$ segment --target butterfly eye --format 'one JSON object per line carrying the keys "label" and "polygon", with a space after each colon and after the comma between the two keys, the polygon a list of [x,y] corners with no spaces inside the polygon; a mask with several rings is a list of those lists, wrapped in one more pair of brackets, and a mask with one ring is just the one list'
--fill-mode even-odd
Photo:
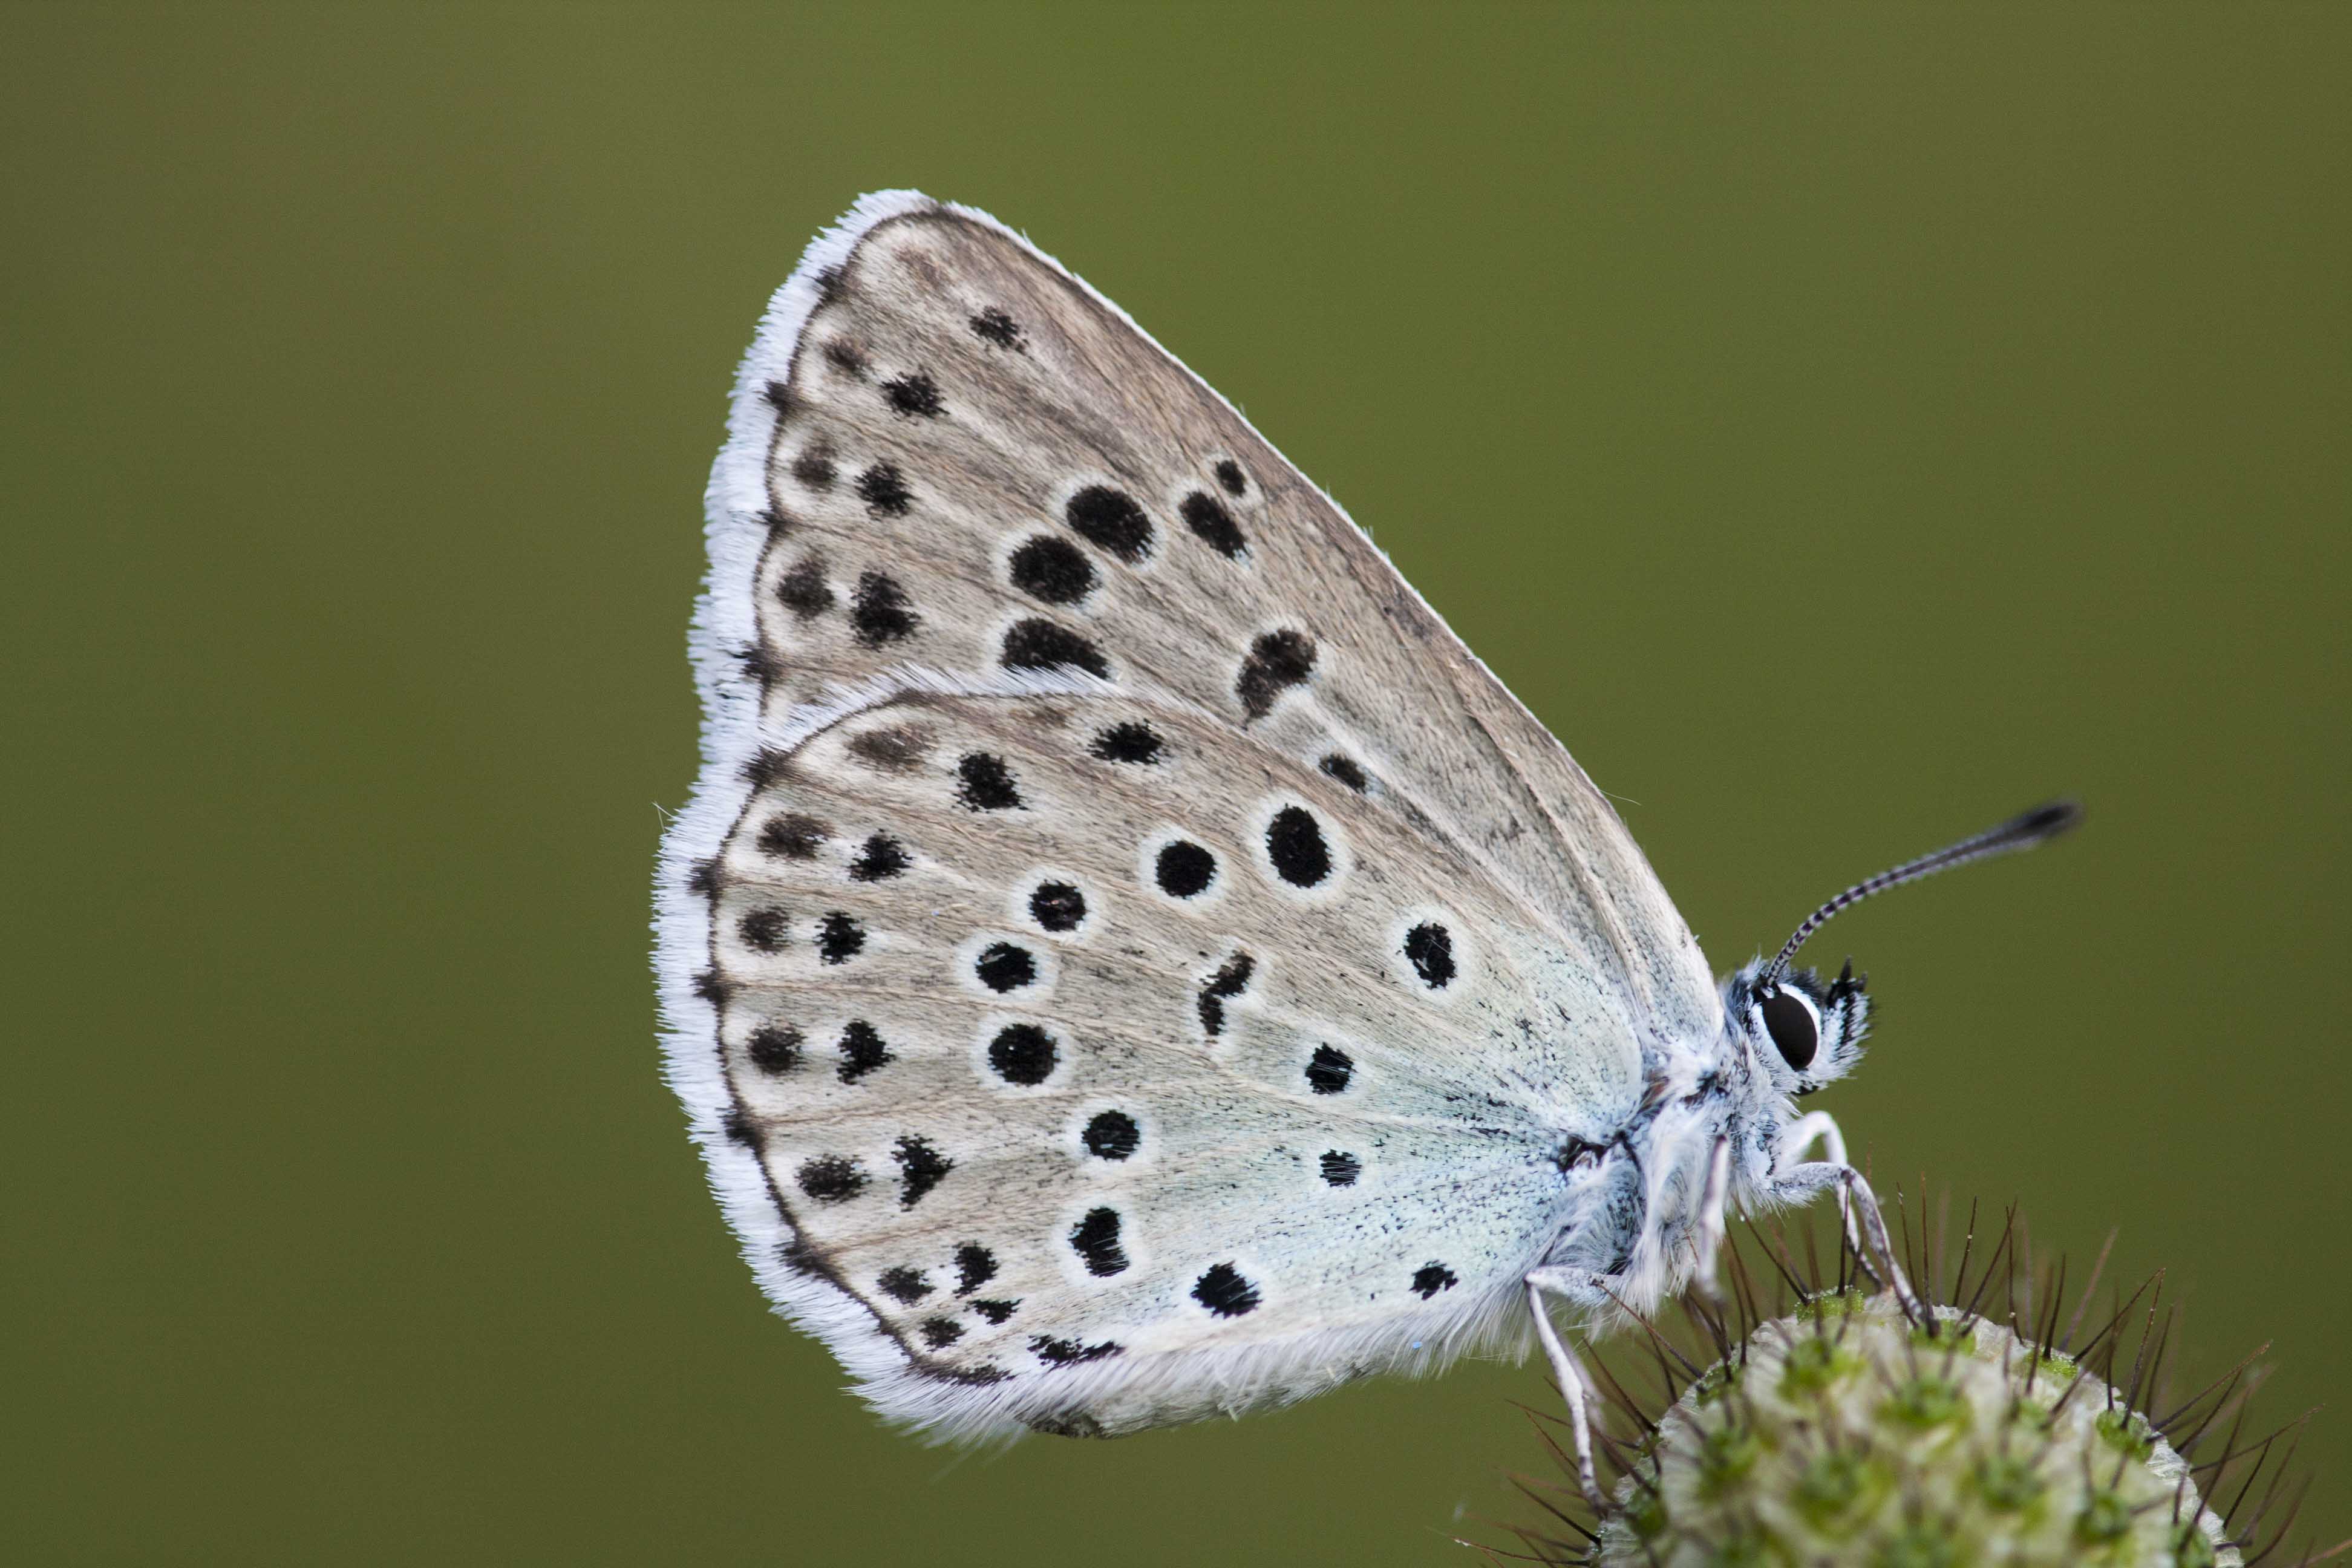
{"label": "butterfly eye", "polygon": [[1801,1071],[1810,1066],[1817,1052],[1820,1036],[1820,1017],[1811,1000],[1793,987],[1782,986],[1760,1001],[1757,1007],[1766,1030],[1789,1067]]}

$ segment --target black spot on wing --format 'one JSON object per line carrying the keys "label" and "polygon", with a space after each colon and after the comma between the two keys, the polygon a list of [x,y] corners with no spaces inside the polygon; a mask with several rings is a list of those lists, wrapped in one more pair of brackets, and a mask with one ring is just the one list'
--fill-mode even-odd
{"label": "black spot on wing", "polygon": [[757,840],[760,848],[770,856],[785,858],[811,859],[830,836],[827,825],[804,814],[788,813],[772,817],[761,828]]}
{"label": "black spot on wing", "polygon": [[1139,1128],[1131,1117],[1118,1110],[1107,1110],[1097,1114],[1088,1121],[1081,1135],[1081,1141],[1091,1154],[1108,1161],[1123,1161],[1131,1156],[1139,1144]]}
{"label": "black spot on wing", "polygon": [[1186,496],[1181,506],[1181,514],[1194,534],[1227,559],[1239,559],[1245,552],[1246,541],[1241,530],[1228,510],[1214,498],[1202,491],[1194,491]]}
{"label": "black spot on wing", "polygon": [[1087,906],[1082,891],[1073,885],[1059,881],[1046,881],[1038,885],[1030,896],[1029,908],[1033,919],[1045,931],[1065,934],[1076,929],[1086,919]]}
{"label": "black spot on wing", "polygon": [[1252,977],[1255,962],[1249,953],[1238,952],[1218,970],[1202,988],[1197,998],[1197,1012],[1206,1034],[1213,1037],[1221,1035],[1224,1023],[1224,1003],[1243,992]]}
{"label": "black spot on wing", "polygon": [[831,610],[838,601],[825,578],[823,562],[815,553],[806,555],[778,577],[774,590],[777,599],[799,620],[805,622]]}
{"label": "black spot on wing", "polygon": [[969,809],[976,811],[1019,809],[1024,804],[1015,781],[1003,757],[993,753],[975,752],[964,755],[958,762],[959,800]]}
{"label": "black spot on wing", "polygon": [[1297,630],[1282,629],[1256,637],[1237,677],[1234,690],[1248,717],[1255,719],[1265,716],[1285,691],[1307,680],[1314,669],[1318,648],[1313,640]]}
{"label": "black spot on wing", "polygon": [[923,1272],[911,1267],[898,1266],[885,1270],[877,1278],[877,1284],[882,1292],[902,1302],[910,1304],[919,1300],[930,1293],[932,1288]]}
{"label": "black spot on wing", "polygon": [[1453,1289],[1459,1281],[1452,1270],[1441,1262],[1432,1261],[1418,1269],[1412,1277],[1412,1289],[1425,1300],[1433,1297],[1441,1290]]}
{"label": "black spot on wing", "polygon": [[929,375],[917,371],[882,383],[882,393],[892,410],[901,416],[937,418],[946,413],[937,385]]}
{"label": "black spot on wing", "polygon": [[1269,860],[1279,876],[1293,886],[1310,889],[1327,880],[1333,870],[1333,860],[1319,821],[1304,807],[1290,805],[1275,812],[1265,835]]}
{"label": "black spot on wing", "polygon": [[1155,858],[1154,878],[1160,890],[1173,898],[1191,899],[1205,891],[1216,878],[1217,867],[1213,854],[1204,847],[1190,840],[1177,839],[1162,847]]}
{"label": "black spot on wing", "polygon": [[1236,1317],[1249,1312],[1261,1304],[1260,1292],[1232,1263],[1220,1263],[1204,1271],[1193,1284],[1192,1295],[1217,1317]]}
{"label": "black spot on wing", "polygon": [[1112,1277],[1127,1269],[1130,1265],[1120,1241],[1121,1217],[1116,1210],[1106,1206],[1090,1209],[1069,1233],[1068,1243],[1089,1272],[1098,1277]]}
{"label": "black spot on wing", "polygon": [[1088,1363],[1121,1353],[1124,1347],[1109,1341],[1087,1345],[1073,1340],[1040,1336],[1032,1340],[1030,1348],[1034,1354],[1050,1367],[1065,1367]]}
{"label": "black spot on wing", "polygon": [[992,306],[984,309],[971,317],[969,324],[975,334],[986,342],[999,348],[1025,352],[1025,344],[1019,324],[1002,309]]}
{"label": "black spot on wing", "polygon": [[1066,505],[1065,515],[1068,525],[1082,537],[1129,564],[1138,564],[1150,551],[1153,531],[1149,518],[1131,497],[1114,487],[1097,485],[1077,491]]}
{"label": "black spot on wing", "polygon": [[908,639],[921,624],[901,583],[883,573],[869,571],[861,574],[853,601],[850,621],[856,640],[868,648]]}
{"label": "black spot on wing", "polygon": [[795,1179],[802,1191],[814,1201],[827,1204],[845,1201],[857,1195],[867,1184],[867,1178],[855,1160],[841,1155],[826,1154],[814,1157],[803,1162],[797,1170]]}
{"label": "black spot on wing", "polygon": [[836,479],[836,468],[831,458],[822,450],[813,448],[799,455],[793,462],[792,471],[795,479],[805,487],[821,492],[830,490]]}
{"label": "black spot on wing", "polygon": [[967,1296],[980,1289],[996,1275],[998,1264],[993,1253],[983,1245],[975,1242],[961,1245],[953,1254],[959,1275],[956,1294]]}
{"label": "black spot on wing", "polygon": [[788,941],[788,915],[783,910],[772,906],[762,906],[746,911],[738,921],[738,934],[746,946],[764,954],[774,954],[782,951]]}
{"label": "black spot on wing", "polygon": [[919,1326],[919,1331],[927,1347],[934,1350],[944,1349],[959,1341],[963,1335],[964,1330],[951,1319],[935,1316],[923,1321]]}
{"label": "black spot on wing", "polygon": [[1023,1023],[1005,1026],[992,1038],[986,1053],[992,1068],[1008,1083],[1026,1087],[1044,1082],[1058,1062],[1058,1050],[1053,1037],[1037,1025]]}
{"label": "black spot on wing", "polygon": [[1091,641],[1065,626],[1039,618],[1027,618],[1015,623],[1004,635],[999,658],[1003,668],[1042,669],[1076,668],[1100,679],[1109,679],[1110,671],[1107,658]]}
{"label": "black spot on wing", "polygon": [[1000,942],[992,944],[981,952],[974,963],[974,974],[988,990],[1002,994],[1027,987],[1036,982],[1037,969],[1034,954],[1014,943]]}
{"label": "black spot on wing", "polygon": [[842,964],[863,951],[867,939],[864,927],[856,918],[844,911],[832,911],[820,918],[816,933],[816,945],[821,958],[826,964]]}
{"label": "black spot on wing", "polygon": [[855,486],[871,514],[877,518],[905,516],[911,509],[912,494],[900,469],[895,464],[886,461],[873,464],[859,474]]}
{"label": "black spot on wing", "polygon": [[1341,753],[1335,752],[1325,755],[1318,764],[1321,772],[1357,794],[1364,794],[1369,786],[1369,779],[1363,769],[1354,760]]}
{"label": "black spot on wing", "polygon": [[910,1208],[942,1180],[953,1168],[953,1163],[926,1139],[908,1133],[897,1139],[893,1153],[901,1172],[901,1207]]}
{"label": "black spot on wing", "polygon": [[765,1024],[754,1029],[747,1040],[746,1052],[753,1066],[763,1073],[772,1076],[782,1074],[796,1066],[802,1056],[805,1037],[801,1031],[787,1025]]}
{"label": "black spot on wing", "polygon": [[1097,584],[1096,571],[1082,551],[1066,539],[1052,535],[1037,535],[1019,545],[1008,558],[1007,570],[1013,586],[1028,595],[1050,604],[1069,605],[1082,601]]}
{"label": "black spot on wing", "polygon": [[877,832],[866,840],[857,858],[849,866],[849,875],[854,881],[871,882],[893,879],[904,873],[910,864],[908,854],[900,841],[886,833]]}
{"label": "black spot on wing", "polygon": [[861,1019],[853,1019],[845,1025],[836,1047],[840,1060],[837,1074],[843,1083],[853,1083],[895,1059],[884,1038],[871,1023]]}
{"label": "black spot on wing", "polygon": [[1244,496],[1248,487],[1244,471],[1235,460],[1226,458],[1215,464],[1213,471],[1220,484],[1229,494],[1237,498]]}
{"label": "black spot on wing", "polygon": [[1328,1151],[1321,1155],[1319,1163],[1322,1180],[1333,1186],[1349,1186],[1356,1184],[1361,1170],[1361,1163],[1355,1155],[1339,1151]]}
{"label": "black spot on wing", "polygon": [[1432,990],[1444,989],[1457,973],[1450,933],[1445,925],[1426,921],[1411,929],[1404,939],[1403,952],[1421,981]]}
{"label": "black spot on wing", "polygon": [[1150,764],[1160,761],[1163,749],[1163,741],[1148,724],[1139,721],[1126,721],[1108,727],[1096,736],[1091,748],[1094,755],[1101,760],[1139,764]]}
{"label": "black spot on wing", "polygon": [[1319,1095],[1337,1094],[1346,1089],[1351,1080],[1354,1064],[1347,1053],[1328,1045],[1318,1045],[1304,1072],[1311,1090]]}

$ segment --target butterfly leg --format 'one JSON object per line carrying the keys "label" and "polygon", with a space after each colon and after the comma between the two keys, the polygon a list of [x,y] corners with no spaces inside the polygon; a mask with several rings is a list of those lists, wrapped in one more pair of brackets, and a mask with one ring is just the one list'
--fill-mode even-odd
{"label": "butterfly leg", "polygon": [[[1844,1141],[1835,1120],[1826,1112],[1815,1111],[1801,1117],[1786,1130],[1780,1145],[1779,1162],[1794,1163],[1816,1142],[1821,1143],[1827,1162],[1842,1167],[1849,1164]],[[1863,1251],[1863,1241],[1855,1222],[1851,1196],[1846,1187],[1841,1183],[1838,1191],[1841,1217],[1845,1235],[1858,1255]]]}
{"label": "butterfly leg", "polygon": [[1575,1298],[1563,1288],[1571,1284],[1590,1286],[1589,1277],[1579,1271],[1539,1268],[1525,1276],[1529,1303],[1540,1340],[1570,1415],[1580,1489],[1596,1510],[1605,1510],[1608,1500],[1599,1486],[1593,1454],[1586,1382],[1577,1361],[1560,1338],[1547,1309],[1544,1293],[1549,1289],[1574,1301]]}
{"label": "butterfly leg", "polygon": [[1906,1315],[1915,1322],[1925,1321],[1927,1314],[1893,1252],[1880,1206],[1865,1179],[1856,1169],[1841,1162],[1819,1161],[1800,1163],[1773,1184],[1772,1196],[1792,1204],[1807,1201],[1826,1188],[1838,1185],[1843,1194],[1850,1192],[1853,1201],[1849,1215],[1860,1220],[1861,1239],[1857,1246],[1895,1295]]}
{"label": "butterfly leg", "polygon": [[1717,1138],[1714,1144],[1701,1201],[1696,1238],[1696,1264],[1692,1282],[1710,1303],[1721,1304],[1717,1262],[1726,1234],[1726,1209],[1729,1187],[1730,1147],[1729,1138]]}

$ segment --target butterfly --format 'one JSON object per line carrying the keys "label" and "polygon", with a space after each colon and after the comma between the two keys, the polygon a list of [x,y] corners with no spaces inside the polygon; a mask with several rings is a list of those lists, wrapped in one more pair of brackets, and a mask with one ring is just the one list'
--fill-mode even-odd
{"label": "butterfly", "polygon": [[1707,1279],[1727,1203],[1763,1207],[1840,1189],[1888,1280],[1901,1276],[1832,1121],[1792,1103],[1853,1068],[1868,1023],[1862,981],[1791,968],[1796,946],[1843,903],[1952,863],[2041,840],[2074,819],[2053,806],[1848,890],[1787,945],[1720,983],[1607,798],[1332,501],[1118,309],[986,214],[904,192],[870,195],[818,240],[772,301],[744,363],[708,496],[709,574],[691,638],[705,713],[703,773],[662,848],[656,926],[669,1072],[749,1262],[772,1301],[829,1345],[878,1412],[939,1437],[1120,1434],[1302,1398],[1375,1371],[1421,1369],[1536,1333],[1568,1395],[1591,1476],[1580,1374],[1546,1306],[1601,1316]]}

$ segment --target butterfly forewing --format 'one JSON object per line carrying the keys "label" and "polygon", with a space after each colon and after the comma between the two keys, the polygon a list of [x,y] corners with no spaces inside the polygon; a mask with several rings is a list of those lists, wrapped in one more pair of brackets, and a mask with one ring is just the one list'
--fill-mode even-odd
{"label": "butterfly forewing", "polygon": [[725,1132],[712,1172],[770,1290],[823,1332],[886,1411],[942,1431],[1125,1429],[1307,1393],[1360,1371],[1435,1354],[1496,1325],[1546,1238],[1565,1139],[1622,1122],[1640,1093],[1643,1052],[1703,1026],[1717,1004],[1694,944],[1604,799],[1328,500],[1124,316],[987,218],[906,196],[870,199],[787,286],[754,353],[712,491],[713,588],[702,609],[709,766],[673,838],[663,933],[680,1092]]}

